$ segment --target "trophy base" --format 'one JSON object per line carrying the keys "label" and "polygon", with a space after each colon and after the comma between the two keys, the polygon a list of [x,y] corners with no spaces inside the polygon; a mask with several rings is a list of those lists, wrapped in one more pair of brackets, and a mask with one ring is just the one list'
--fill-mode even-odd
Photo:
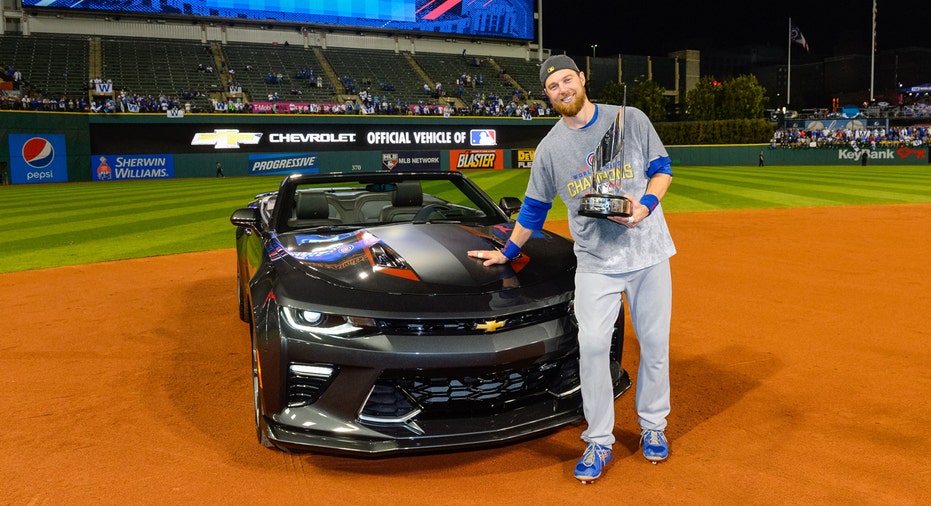
{"label": "trophy base", "polygon": [[579,214],[589,217],[606,218],[611,216],[628,217],[632,215],[632,205],[629,199],[622,196],[606,194],[590,194],[583,197],[580,204]]}

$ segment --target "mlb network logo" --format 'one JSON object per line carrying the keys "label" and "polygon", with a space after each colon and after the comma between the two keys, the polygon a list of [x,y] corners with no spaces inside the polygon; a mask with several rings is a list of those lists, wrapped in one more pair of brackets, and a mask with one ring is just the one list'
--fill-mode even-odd
{"label": "mlb network logo", "polygon": [[496,146],[496,131],[493,129],[474,129],[470,131],[470,144],[473,146]]}

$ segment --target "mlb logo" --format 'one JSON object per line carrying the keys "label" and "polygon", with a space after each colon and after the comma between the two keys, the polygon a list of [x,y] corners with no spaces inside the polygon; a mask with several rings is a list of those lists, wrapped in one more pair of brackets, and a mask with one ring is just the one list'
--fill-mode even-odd
{"label": "mlb logo", "polygon": [[493,129],[474,129],[470,131],[470,142],[472,146],[496,146],[496,131]]}
{"label": "mlb logo", "polygon": [[398,165],[399,161],[399,155],[396,153],[383,153],[382,158],[383,166],[389,171],[394,169]]}

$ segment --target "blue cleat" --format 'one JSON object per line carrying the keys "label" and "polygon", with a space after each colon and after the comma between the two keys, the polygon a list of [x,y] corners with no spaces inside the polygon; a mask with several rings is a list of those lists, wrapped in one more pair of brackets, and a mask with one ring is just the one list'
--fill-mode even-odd
{"label": "blue cleat", "polygon": [[576,465],[574,474],[576,478],[584,484],[590,483],[600,477],[606,464],[611,461],[612,455],[611,447],[601,445],[594,443],[589,443],[583,455]]}
{"label": "blue cleat", "polygon": [[669,452],[669,446],[666,438],[662,430],[653,430],[643,429],[641,435],[641,442],[644,457],[648,460],[655,464],[668,458]]}

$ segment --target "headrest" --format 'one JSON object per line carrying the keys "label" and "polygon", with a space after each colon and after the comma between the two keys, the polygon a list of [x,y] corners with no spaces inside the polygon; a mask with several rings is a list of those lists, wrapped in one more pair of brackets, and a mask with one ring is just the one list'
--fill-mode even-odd
{"label": "headrest", "polygon": [[397,188],[392,196],[392,205],[396,207],[403,207],[420,206],[423,202],[423,195],[421,185],[419,181],[404,181],[397,183]]}
{"label": "headrest", "polygon": [[321,193],[299,193],[296,207],[296,219],[321,219],[328,218],[329,214],[329,208],[325,193]]}

